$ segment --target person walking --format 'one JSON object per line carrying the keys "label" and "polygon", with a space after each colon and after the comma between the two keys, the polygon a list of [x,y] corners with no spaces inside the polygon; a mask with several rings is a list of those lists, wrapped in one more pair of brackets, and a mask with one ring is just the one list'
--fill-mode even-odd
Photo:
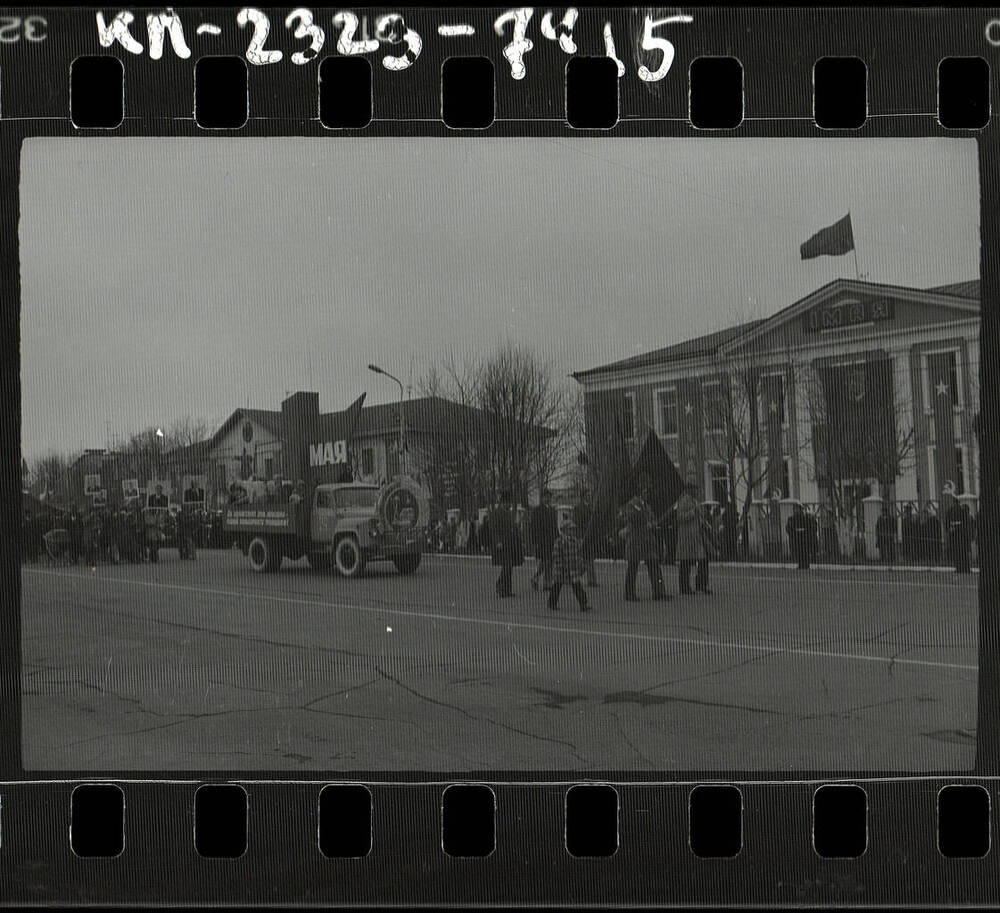
{"label": "person walking", "polygon": [[552,587],[553,566],[552,565],[554,544],[559,534],[557,514],[551,503],[551,493],[547,490],[543,490],[540,495],[540,503],[532,512],[530,522],[530,536],[536,557],[536,567],[531,579],[532,590],[538,590],[539,579],[542,579],[545,591]]}
{"label": "person walking", "polygon": [[581,488],[579,503],[573,507],[572,518],[576,528],[576,533],[581,537],[582,551],[586,574],[586,582],[588,587],[595,588],[599,585],[597,580],[595,559],[596,543],[596,531],[592,529],[593,511],[588,488]]}
{"label": "person walking", "polygon": [[512,509],[512,493],[506,490],[501,493],[500,502],[489,518],[490,539],[492,543],[492,564],[500,567],[500,573],[495,586],[498,598],[512,598],[512,569],[523,564],[523,555],[520,538]]}
{"label": "person walking", "polygon": [[[712,592],[708,588],[708,556],[703,536],[706,520],[703,509],[697,500],[698,486],[693,481],[689,481],[676,504],[677,522],[677,535],[676,558],[679,564],[679,590],[681,594],[690,595],[697,593],[708,595]],[[692,565],[697,565],[694,591],[692,590],[690,577]]]}
{"label": "person walking", "polygon": [[649,503],[650,492],[648,487],[643,489],[628,502],[623,510],[625,524],[624,528],[626,568],[625,583],[625,601],[639,601],[635,591],[639,563],[645,562],[654,600],[666,600],[670,598],[666,593],[659,563],[659,557],[655,532],[655,518]]}
{"label": "person walking", "polygon": [[790,547],[793,557],[798,561],[798,570],[808,570],[810,566],[810,556],[809,537],[810,531],[809,524],[801,503],[796,502],[793,511],[786,524],[786,532],[789,538]]}
{"label": "person walking", "polygon": [[892,565],[896,563],[896,524],[895,517],[891,515],[887,504],[883,502],[880,514],[876,522],[875,530],[876,544],[882,563]]}
{"label": "person walking", "polygon": [[970,559],[971,545],[971,526],[970,519],[965,510],[957,501],[953,501],[945,516],[948,540],[949,557],[957,573],[971,573]]}
{"label": "person walking", "polygon": [[558,601],[563,585],[567,583],[571,586],[581,612],[590,610],[586,593],[581,582],[586,569],[581,544],[575,522],[571,517],[564,521],[563,526],[553,546],[553,580],[548,600],[548,608],[553,611],[558,610]]}

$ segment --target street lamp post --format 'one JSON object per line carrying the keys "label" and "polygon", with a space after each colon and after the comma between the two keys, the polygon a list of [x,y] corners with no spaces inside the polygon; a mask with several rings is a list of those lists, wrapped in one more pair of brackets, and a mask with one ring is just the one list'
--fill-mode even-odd
{"label": "street lamp post", "polygon": [[368,369],[374,373],[383,375],[396,382],[399,387],[400,392],[399,413],[399,439],[400,461],[400,469],[402,474],[406,473],[405,460],[405,438],[404,409],[403,405],[404,399],[404,389],[400,380],[393,375],[381,368],[373,364],[369,364]]}

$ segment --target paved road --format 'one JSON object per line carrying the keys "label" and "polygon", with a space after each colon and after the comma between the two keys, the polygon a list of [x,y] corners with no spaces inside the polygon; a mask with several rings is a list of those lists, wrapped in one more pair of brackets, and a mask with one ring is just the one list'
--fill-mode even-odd
{"label": "paved road", "polygon": [[493,569],[483,560],[431,556],[411,578],[387,569],[353,582],[287,562],[279,575],[253,575],[238,552],[201,552],[197,562],[181,562],[169,551],[158,566],[26,567],[23,572],[23,760],[27,770],[121,771],[166,770],[488,771],[964,770],[973,765],[975,724],[977,580],[944,574],[884,574],[719,568],[713,575],[714,596],[625,604],[617,584],[624,565],[602,568],[604,587],[590,591],[596,610],[581,616],[568,590],[556,614],[527,585],[528,567],[515,572],[516,599],[493,599]]}

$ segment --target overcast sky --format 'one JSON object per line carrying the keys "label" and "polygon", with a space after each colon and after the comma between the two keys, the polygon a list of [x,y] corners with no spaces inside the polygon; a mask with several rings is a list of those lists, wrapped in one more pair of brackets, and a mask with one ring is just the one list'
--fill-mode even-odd
{"label": "overcast sky", "polygon": [[365,370],[374,361],[408,382],[449,352],[476,354],[507,337],[534,345],[562,375],[773,313],[834,278],[854,275],[853,256],[800,261],[799,243],[851,211],[860,268],[871,280],[923,287],[979,277],[979,196],[974,140],[388,139],[41,139],[25,140],[22,157],[20,244],[21,269],[22,445],[28,460],[47,450],[104,446],[108,437],[189,415],[219,421],[240,405],[277,409],[286,391],[318,389],[323,411],[343,408],[364,390],[371,404],[398,398],[396,385]]}

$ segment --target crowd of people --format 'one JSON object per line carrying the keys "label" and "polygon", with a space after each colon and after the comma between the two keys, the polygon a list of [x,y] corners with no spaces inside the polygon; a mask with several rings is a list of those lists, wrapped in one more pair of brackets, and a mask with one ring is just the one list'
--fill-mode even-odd
{"label": "crowd of people", "polygon": [[[618,513],[618,533],[626,564],[623,584],[625,601],[639,601],[636,584],[640,565],[645,565],[652,600],[671,600],[661,569],[664,562],[678,565],[678,594],[711,596],[709,585],[709,561],[721,557],[726,531],[724,517],[707,510],[697,499],[698,486],[690,482],[667,514],[657,517],[651,505],[652,493],[648,486],[642,485]],[[592,608],[585,589],[599,587],[595,562],[606,546],[592,529],[593,509],[588,491],[584,490],[571,515],[560,523],[549,492],[543,490],[539,505],[531,511],[526,528],[536,563],[529,582],[533,590],[545,589],[548,607],[556,611],[563,586],[571,586],[581,612]],[[521,526],[517,521],[509,490],[502,492],[498,506],[484,521],[494,564],[501,569],[495,587],[498,598],[512,597],[512,569],[525,563],[525,550]]]}
{"label": "crowd of people", "polygon": [[22,518],[22,539],[23,561],[36,564],[40,560],[56,561],[74,564],[82,562],[88,565],[157,562],[162,548],[177,548],[181,559],[195,559],[199,548],[225,548],[227,544],[220,512],[184,504],[176,513],[162,507],[142,507],[137,500],[129,506],[58,510],[24,510]]}

